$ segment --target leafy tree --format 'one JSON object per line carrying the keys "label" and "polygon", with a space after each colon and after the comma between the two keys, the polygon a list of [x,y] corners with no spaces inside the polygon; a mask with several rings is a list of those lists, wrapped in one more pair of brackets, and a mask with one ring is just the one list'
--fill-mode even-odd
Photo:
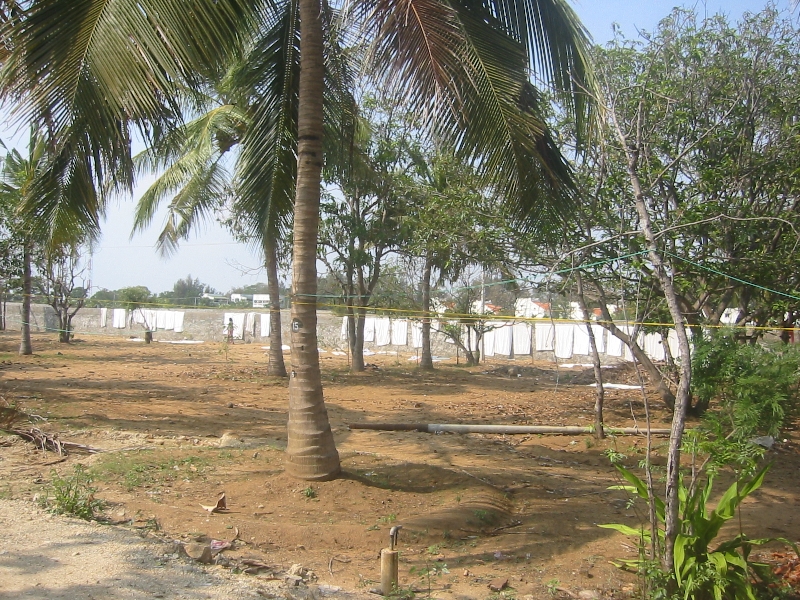
{"label": "leafy tree", "polygon": [[85,292],[86,287],[85,268],[82,264],[79,249],[75,246],[62,246],[55,249],[47,249],[38,257],[37,264],[38,275],[36,282],[40,294],[55,312],[58,324],[59,342],[69,343],[72,336],[72,319],[84,305],[86,299]]}
{"label": "leafy tree", "polygon": [[361,117],[349,159],[343,166],[340,161],[329,161],[326,175],[331,187],[323,194],[319,241],[319,258],[328,268],[330,274],[338,281],[347,315],[351,371],[358,372],[365,370],[363,352],[365,315],[381,276],[385,259],[398,248],[405,236],[402,224],[402,216],[405,209],[401,192],[412,165],[413,141],[417,134],[414,117],[402,111],[397,102],[381,102],[369,97],[363,101]]}
{"label": "leafy tree", "polygon": [[210,286],[202,283],[198,278],[192,279],[191,274],[184,279],[180,279],[173,285],[172,296],[176,304],[191,304],[204,293],[211,292]]}
{"label": "leafy tree", "polygon": [[33,353],[30,333],[32,286],[32,267],[34,248],[34,237],[31,232],[31,223],[19,214],[22,206],[31,200],[31,195],[42,191],[36,187],[45,177],[47,154],[47,148],[44,136],[32,128],[29,140],[29,156],[25,159],[16,148],[12,150],[4,158],[2,173],[0,177],[0,194],[5,211],[4,223],[8,237],[5,243],[6,249],[4,253],[8,258],[7,268],[12,271],[19,267],[18,274],[21,280],[22,306],[20,355],[29,355]]}

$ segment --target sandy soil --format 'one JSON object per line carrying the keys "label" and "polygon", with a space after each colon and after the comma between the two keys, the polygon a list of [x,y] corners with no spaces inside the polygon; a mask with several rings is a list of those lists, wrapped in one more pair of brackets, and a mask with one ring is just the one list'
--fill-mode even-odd
{"label": "sandy soil", "polygon": [[[54,471],[66,476],[79,462],[93,473],[98,497],[106,502],[105,519],[128,530],[89,525],[106,557],[121,555],[105,576],[59,570],[35,580],[43,587],[126,585],[132,565],[117,534],[139,540],[142,533],[161,541],[152,559],[179,573],[198,568],[200,595],[192,596],[178,578],[162,580],[165,597],[227,598],[226,584],[261,593],[268,582],[282,582],[294,564],[312,571],[302,583],[366,592],[379,580],[379,551],[388,544],[388,529],[400,524],[400,584],[423,595],[460,600],[493,596],[547,598],[556,587],[586,596],[622,597],[634,591],[636,579],[608,564],[611,559],[632,556],[634,541],[596,526],[607,522],[640,523],[642,507],[607,487],[617,482],[604,452],[611,447],[627,456],[625,463],[634,467],[643,456],[644,438],[622,437],[596,442],[592,437],[469,435],[349,431],[347,423],[369,422],[585,425],[592,423],[593,389],[590,368],[556,369],[553,364],[493,360],[486,366],[469,369],[444,361],[433,374],[420,374],[407,356],[380,355],[367,358],[374,366],[364,374],[349,375],[345,358],[321,353],[326,400],[344,471],[340,480],[310,485],[287,477],[282,468],[286,415],[287,382],[266,376],[266,351],[257,345],[203,345],[144,344],[109,338],[92,338],[61,346],[48,336],[34,337],[35,356],[17,357],[17,335],[2,332],[0,342],[0,396],[46,419],[37,426],[68,440],[103,449],[94,456],[71,454],[63,461],[16,438],[0,437],[0,499],[29,500],[43,495]],[[771,452],[775,463],[764,487],[745,503],[741,523],[754,535],[800,539],[799,448],[791,439]],[[609,426],[644,425],[643,404],[639,390],[608,390],[606,420]],[[162,549],[176,541],[199,544],[236,537],[233,547],[218,554],[218,562],[229,566],[223,578],[219,566],[201,567]],[[45,531],[54,521],[17,503],[0,505],[0,526],[15,533],[36,531],[36,540],[54,540]],[[0,589],[17,597],[19,589],[37,593],[26,569],[1,569],[23,559],[22,551],[4,543],[0,561]],[[606,371],[609,382],[634,384],[639,378],[629,365]],[[224,490],[229,511],[210,515],[199,504],[212,505]],[[665,426],[668,415],[652,397],[653,426]],[[229,574],[255,564],[264,566],[241,582]],[[493,595],[488,585],[507,578],[509,588]],[[524,366],[519,377],[508,376],[510,365]],[[85,597],[107,597],[100,586]],[[655,441],[656,451],[663,451],[664,440]]]}

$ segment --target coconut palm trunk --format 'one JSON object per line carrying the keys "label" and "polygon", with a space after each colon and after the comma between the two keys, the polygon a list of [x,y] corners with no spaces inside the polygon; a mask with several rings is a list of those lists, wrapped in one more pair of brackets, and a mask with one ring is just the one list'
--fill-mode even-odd
{"label": "coconut palm trunk", "polygon": [[31,310],[32,277],[31,268],[31,243],[25,242],[23,252],[23,294],[22,305],[21,342],[19,352],[20,355],[32,355],[32,347],[30,330]]}
{"label": "coconut palm trunk", "polygon": [[292,359],[290,382],[287,456],[286,469],[292,476],[307,480],[323,480],[335,478],[340,473],[340,464],[324,402],[318,353],[316,323],[316,298],[317,286],[316,257],[319,222],[323,123],[323,35],[320,0],[300,0],[301,43],[298,126],[298,157],[294,220],[291,341]]}
{"label": "coconut palm trunk", "polygon": [[268,375],[279,377],[286,377],[287,373],[283,357],[282,342],[282,329],[280,308],[280,290],[277,263],[277,250],[274,238],[268,237],[264,243],[265,262],[270,306],[270,332],[269,337],[270,343]]}

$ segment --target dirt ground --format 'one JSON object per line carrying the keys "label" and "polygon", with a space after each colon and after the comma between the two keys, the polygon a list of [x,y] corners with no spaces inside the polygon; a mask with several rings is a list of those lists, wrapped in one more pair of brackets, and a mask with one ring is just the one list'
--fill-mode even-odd
{"label": "dirt ground", "polygon": [[[627,435],[596,442],[591,436],[506,436],[350,431],[346,424],[363,422],[591,425],[594,396],[591,368],[556,368],[554,364],[491,359],[488,365],[467,369],[452,360],[438,363],[434,374],[421,374],[407,355],[375,355],[366,374],[348,374],[346,357],[320,353],[327,406],[343,468],[341,479],[310,485],[290,478],[282,470],[288,382],[266,376],[267,352],[259,345],[141,343],[115,338],[86,338],[65,346],[48,335],[34,336],[34,356],[18,357],[18,333],[1,332],[0,339],[0,397],[46,419],[37,426],[64,439],[104,450],[92,456],[72,453],[64,461],[20,439],[0,435],[0,499],[29,500],[41,495],[55,472],[66,475],[79,463],[91,471],[108,521],[167,540],[201,543],[238,538],[217,560],[236,570],[251,569],[253,578],[279,580],[295,564],[314,572],[305,580],[364,592],[380,580],[379,551],[388,545],[390,527],[400,525],[400,585],[423,595],[453,599],[535,597],[624,597],[635,593],[636,579],[608,562],[635,554],[635,541],[596,525],[604,523],[639,524],[643,506],[608,488],[618,482],[604,452],[611,448],[627,456],[624,463],[634,467],[644,456],[645,439]],[[775,462],[763,488],[743,504],[742,526],[754,536],[780,536],[800,541],[800,445],[790,436],[769,453]],[[607,390],[605,420],[612,427],[644,425],[643,401],[639,390]],[[608,382],[632,384],[639,380],[631,365],[604,370]],[[652,396],[653,427],[667,427],[668,414]],[[212,505],[224,490],[229,511],[212,515],[199,505]],[[655,439],[656,462],[665,451],[665,439]],[[506,578],[509,586],[498,594],[488,588]],[[524,367],[517,377],[507,375],[511,365]]]}

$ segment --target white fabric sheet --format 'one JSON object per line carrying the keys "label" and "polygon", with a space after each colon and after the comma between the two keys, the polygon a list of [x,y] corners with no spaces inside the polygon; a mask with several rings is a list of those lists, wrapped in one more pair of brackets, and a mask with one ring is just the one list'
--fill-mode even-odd
{"label": "white fabric sheet", "polygon": [[167,311],[163,310],[158,310],[156,314],[156,329],[162,330],[166,329],[166,319]]}
{"label": "white fabric sheet", "polygon": [[609,336],[606,348],[606,354],[610,356],[617,357],[621,357],[623,353],[623,348],[624,344],[619,338],[613,335],[609,334]]}
{"label": "white fabric sheet", "polygon": [[595,324],[591,325],[594,336],[597,349],[598,353],[605,353],[606,349],[605,340],[605,331],[603,327],[599,325]]}
{"label": "white fabric sheet", "polygon": [[555,327],[555,356],[558,358],[571,358],[573,349],[574,333],[574,326],[570,323],[565,324],[557,324]]}
{"label": "white fabric sheet", "polygon": [[[625,344],[623,346],[623,360],[629,362],[633,362],[633,356],[631,351],[629,345]],[[634,328],[630,326],[623,326],[619,328],[625,333],[629,335],[629,337],[632,336],[633,330]],[[638,341],[641,342],[641,340]]]}
{"label": "white fabric sheet", "polygon": [[554,329],[552,323],[536,323],[535,328],[535,345],[536,351],[545,351],[554,349]]}
{"label": "white fabric sheet", "polygon": [[481,344],[482,352],[485,357],[490,357],[495,355],[495,330],[493,329],[484,332]]}
{"label": "white fabric sheet", "polygon": [[101,308],[100,311],[100,315],[99,319],[101,328],[105,328],[106,327],[107,319],[107,315],[108,309],[106,308]]}
{"label": "white fabric sheet", "polygon": [[512,349],[512,326],[508,323],[504,323],[502,326],[495,330],[495,354],[506,357],[510,357]]}
{"label": "white fabric sheet", "polygon": [[530,355],[532,346],[531,339],[531,328],[530,323],[520,322],[513,325],[513,351],[515,356],[521,356]]}
{"label": "white fabric sheet", "polygon": [[[271,325],[271,320],[269,317],[269,313],[260,313],[259,317],[261,320],[261,338],[269,337],[269,329]],[[343,336],[347,337],[347,331],[346,329]],[[347,324],[347,319],[345,319],[345,324]]]}
{"label": "white fabric sheet", "polygon": [[578,355],[590,355],[590,343],[587,324],[574,324],[573,341],[573,354]]}
{"label": "white fabric sheet", "polygon": [[[343,341],[348,339],[348,317],[344,316],[342,319],[342,323],[340,337]],[[261,330],[263,331],[263,325]],[[263,332],[262,334],[263,337]]]}
{"label": "white fabric sheet", "polygon": [[680,356],[680,352],[677,334],[674,329],[670,329],[668,333],[668,342],[671,355],[675,358]]}
{"label": "white fabric sheet", "polygon": [[174,314],[174,330],[177,334],[183,332],[184,328],[184,323],[185,313],[182,311],[176,311]]}
{"label": "white fabric sheet", "polygon": [[253,312],[249,312],[246,314],[245,325],[245,330],[250,336],[255,336],[256,314],[258,313]]}
{"label": "white fabric sheet", "polygon": [[664,348],[662,344],[661,335],[658,333],[649,333],[644,336],[644,350],[648,357],[655,361],[661,361],[665,360],[665,355]]}
{"label": "white fabric sheet", "polygon": [[370,343],[374,342],[375,336],[375,317],[366,317],[364,321],[364,330],[363,341],[366,343]]}
{"label": "white fabric sheet", "polygon": [[126,309],[114,308],[112,315],[112,324],[113,328],[125,328],[126,324]]}
{"label": "white fabric sheet", "polygon": [[390,318],[384,317],[374,319],[375,325],[375,346],[385,346],[391,344],[391,323]]}
{"label": "white fabric sheet", "polygon": [[405,319],[397,319],[391,321],[391,344],[398,346],[406,346],[408,342],[408,321]]}
{"label": "white fabric sheet", "polygon": [[411,327],[412,348],[422,348],[422,327],[421,323],[416,322],[412,322]]}
{"label": "white fabric sheet", "polygon": [[175,312],[171,311],[166,311],[164,329],[169,330],[173,330],[175,325]]}
{"label": "white fabric sheet", "polygon": [[227,337],[227,328],[229,320],[232,319],[234,326],[234,331],[233,333],[234,339],[243,339],[243,333],[246,315],[245,313],[224,313],[223,320],[223,334]]}

